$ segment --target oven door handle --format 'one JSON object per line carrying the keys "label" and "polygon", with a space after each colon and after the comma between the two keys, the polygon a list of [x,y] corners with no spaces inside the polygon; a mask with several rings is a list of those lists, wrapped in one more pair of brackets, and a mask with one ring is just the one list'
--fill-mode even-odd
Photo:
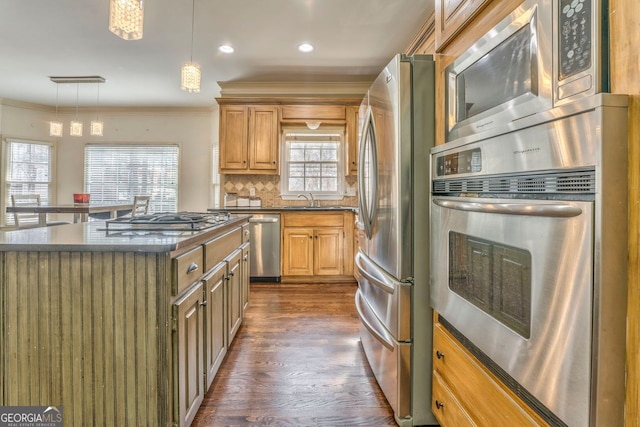
{"label": "oven door handle", "polygon": [[495,203],[455,201],[438,198],[434,198],[433,203],[444,208],[458,210],[468,212],[475,212],[497,214],[517,215],[560,218],[575,217],[582,214],[582,209],[574,205],[563,203],[541,204],[530,203],[526,204],[512,203]]}
{"label": "oven door handle", "polygon": [[359,251],[355,258],[355,263],[358,273],[369,281],[369,282],[383,291],[390,294],[394,294],[395,290],[394,282],[391,278],[386,278],[381,270],[363,257]]}

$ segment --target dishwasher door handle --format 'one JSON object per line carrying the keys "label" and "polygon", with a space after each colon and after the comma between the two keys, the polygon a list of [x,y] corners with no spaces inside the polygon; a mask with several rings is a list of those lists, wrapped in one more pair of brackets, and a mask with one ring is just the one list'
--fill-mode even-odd
{"label": "dishwasher door handle", "polygon": [[279,222],[279,218],[250,218],[249,221],[251,223],[275,223]]}

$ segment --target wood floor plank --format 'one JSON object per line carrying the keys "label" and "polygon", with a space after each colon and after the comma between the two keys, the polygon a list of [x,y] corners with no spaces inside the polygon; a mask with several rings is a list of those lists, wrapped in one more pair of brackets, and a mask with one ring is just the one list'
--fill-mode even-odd
{"label": "wood floor plank", "polygon": [[229,350],[222,365],[195,418],[192,426],[313,426],[317,427],[354,426],[396,426],[392,411],[377,384],[364,356],[359,340],[359,325],[354,306],[355,284],[304,285],[300,284],[270,284],[252,283],[250,304],[243,324]]}

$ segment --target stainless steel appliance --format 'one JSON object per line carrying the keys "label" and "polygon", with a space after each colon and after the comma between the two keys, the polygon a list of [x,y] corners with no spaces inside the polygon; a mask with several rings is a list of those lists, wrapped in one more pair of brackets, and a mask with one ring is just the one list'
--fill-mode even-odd
{"label": "stainless steel appliance", "polygon": [[165,234],[202,231],[217,226],[222,225],[230,219],[230,212],[212,212],[208,213],[188,212],[161,212],[145,215],[125,216],[105,221],[105,232],[120,235],[136,235],[161,232]]}
{"label": "stainless steel appliance", "polygon": [[519,125],[518,120],[591,95],[609,90],[608,61],[608,0],[527,0],[446,68],[446,142],[464,138],[484,138],[499,132],[512,130]]}
{"label": "stainless steel appliance", "polygon": [[429,149],[434,144],[434,62],[430,56],[417,55],[412,57],[397,55],[385,68],[370,88],[360,108],[361,136],[359,143],[359,212],[358,217],[359,249],[355,259],[357,284],[356,305],[361,321],[361,342],[370,366],[395,415],[396,422],[402,426],[437,424],[430,410],[431,386],[432,312],[428,303],[428,171]]}
{"label": "stainless steel appliance", "polygon": [[280,247],[281,243],[280,232],[280,214],[251,214],[253,215],[249,220],[251,236],[251,248],[250,280],[271,281],[279,282],[281,277],[280,268]]}
{"label": "stainless steel appliance", "polygon": [[627,96],[600,94],[548,112],[539,125],[469,144],[447,144],[432,149],[432,202],[431,221],[432,239],[431,302],[443,324],[487,366],[552,425],[587,426],[619,426],[624,424],[625,376],[625,333],[627,269]]}

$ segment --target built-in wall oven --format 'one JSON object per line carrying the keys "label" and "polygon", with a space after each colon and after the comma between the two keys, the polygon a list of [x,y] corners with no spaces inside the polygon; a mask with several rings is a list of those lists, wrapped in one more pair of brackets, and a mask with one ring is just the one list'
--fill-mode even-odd
{"label": "built-in wall oven", "polygon": [[627,245],[627,125],[626,97],[600,94],[583,100],[569,108],[559,108],[542,117],[537,125],[469,144],[447,144],[431,151],[432,182],[431,235],[431,303],[443,325],[486,365],[552,425],[589,426],[623,426]]}

